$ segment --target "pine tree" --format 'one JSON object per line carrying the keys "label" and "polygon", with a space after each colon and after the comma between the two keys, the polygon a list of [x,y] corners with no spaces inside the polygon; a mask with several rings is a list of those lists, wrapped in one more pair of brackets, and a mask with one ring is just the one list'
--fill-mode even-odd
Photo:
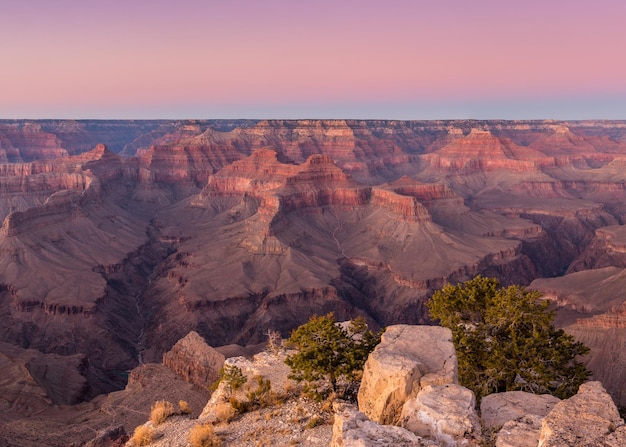
{"label": "pine tree", "polygon": [[293,380],[306,382],[310,390],[317,394],[322,395],[339,391],[338,381],[342,380],[346,386],[356,381],[363,368],[368,355],[380,341],[381,332],[375,333],[368,330],[364,320],[359,318],[351,321],[348,330],[336,323],[333,312],[323,316],[314,316],[305,324],[293,331],[287,342],[287,346],[295,348],[296,352],[287,357],[285,363],[291,367],[292,372],[290,376]]}
{"label": "pine tree", "polygon": [[580,384],[589,378],[590,372],[575,358],[588,352],[588,348],[563,331],[553,326],[554,312],[548,309],[549,303],[538,299],[542,295],[519,286],[501,287],[496,279],[478,276],[471,280],[455,286],[447,285],[435,293],[427,304],[431,317],[439,320],[441,325],[451,329],[459,363],[459,379],[462,384],[474,391],[478,399],[490,393],[517,390],[552,394],[561,398],[566,398],[576,393]]}

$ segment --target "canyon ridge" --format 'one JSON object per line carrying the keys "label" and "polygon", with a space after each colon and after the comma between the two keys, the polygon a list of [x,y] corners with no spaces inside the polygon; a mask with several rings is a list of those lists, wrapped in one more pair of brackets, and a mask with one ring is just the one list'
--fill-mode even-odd
{"label": "canyon ridge", "polygon": [[[267,338],[268,329],[286,336],[313,315],[334,312],[339,321],[362,315],[373,329],[394,324],[431,324],[423,303],[440,287],[480,275],[497,277],[502,285],[517,284],[541,291],[557,311],[556,323],[592,349],[585,362],[619,405],[626,404],[626,121],[476,121],[224,120],[134,121],[1,120],[0,127],[0,364],[5,372],[0,382],[0,424],[10,424],[13,436],[30,431],[35,423],[63,426],[114,401],[132,405],[124,393],[130,370],[145,363],[159,363],[178,341],[194,331],[225,356],[251,352]],[[147,383],[155,378],[131,373],[131,383]],[[159,379],[171,373],[159,364]],[[178,389],[198,394],[181,381]]]}

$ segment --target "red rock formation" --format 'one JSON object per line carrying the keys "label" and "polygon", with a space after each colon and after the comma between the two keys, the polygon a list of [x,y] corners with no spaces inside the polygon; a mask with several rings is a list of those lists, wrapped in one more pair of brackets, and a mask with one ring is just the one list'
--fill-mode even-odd
{"label": "red rock formation", "polygon": [[225,357],[207,344],[197,332],[193,331],[177,342],[172,349],[163,355],[163,364],[171,369],[186,381],[207,389],[218,379],[219,372],[223,365]]}
{"label": "red rock formation", "polygon": [[0,123],[0,148],[4,149],[4,157],[0,157],[0,162],[26,162],[38,159],[53,159],[68,155],[67,151],[61,147],[61,142],[56,136],[43,130],[41,124],[32,122],[26,122],[22,123],[9,123],[11,124]]}

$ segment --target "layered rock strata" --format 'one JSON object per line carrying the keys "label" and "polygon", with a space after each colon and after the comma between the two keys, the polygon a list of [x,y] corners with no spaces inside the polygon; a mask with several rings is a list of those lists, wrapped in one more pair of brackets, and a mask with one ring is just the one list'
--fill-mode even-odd
{"label": "layered rock strata", "polygon": [[218,379],[220,370],[223,366],[225,357],[207,344],[197,332],[191,331],[187,336],[180,340],[173,346],[171,350],[164,354],[162,363],[189,382],[205,388],[209,388]]}

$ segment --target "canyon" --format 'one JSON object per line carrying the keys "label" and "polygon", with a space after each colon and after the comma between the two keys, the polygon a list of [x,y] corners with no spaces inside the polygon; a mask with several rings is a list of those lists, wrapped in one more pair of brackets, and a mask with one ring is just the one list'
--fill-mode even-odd
{"label": "canyon", "polygon": [[129,372],[140,365],[158,363],[173,346],[193,330],[225,356],[251,352],[266,340],[268,329],[287,335],[314,314],[334,313],[340,321],[360,315],[374,328],[397,324],[431,324],[423,303],[442,285],[467,280],[478,274],[497,277],[503,285],[520,284],[541,291],[557,310],[557,324],[592,348],[586,363],[619,405],[626,406],[626,331],[626,121],[455,121],[247,120],[124,121],[2,120],[0,124],[0,359],[8,376],[0,385],[0,424],[11,422],[13,437],[32,415],[46,415],[60,406],[76,421],[77,408],[95,408],[127,386]]}

